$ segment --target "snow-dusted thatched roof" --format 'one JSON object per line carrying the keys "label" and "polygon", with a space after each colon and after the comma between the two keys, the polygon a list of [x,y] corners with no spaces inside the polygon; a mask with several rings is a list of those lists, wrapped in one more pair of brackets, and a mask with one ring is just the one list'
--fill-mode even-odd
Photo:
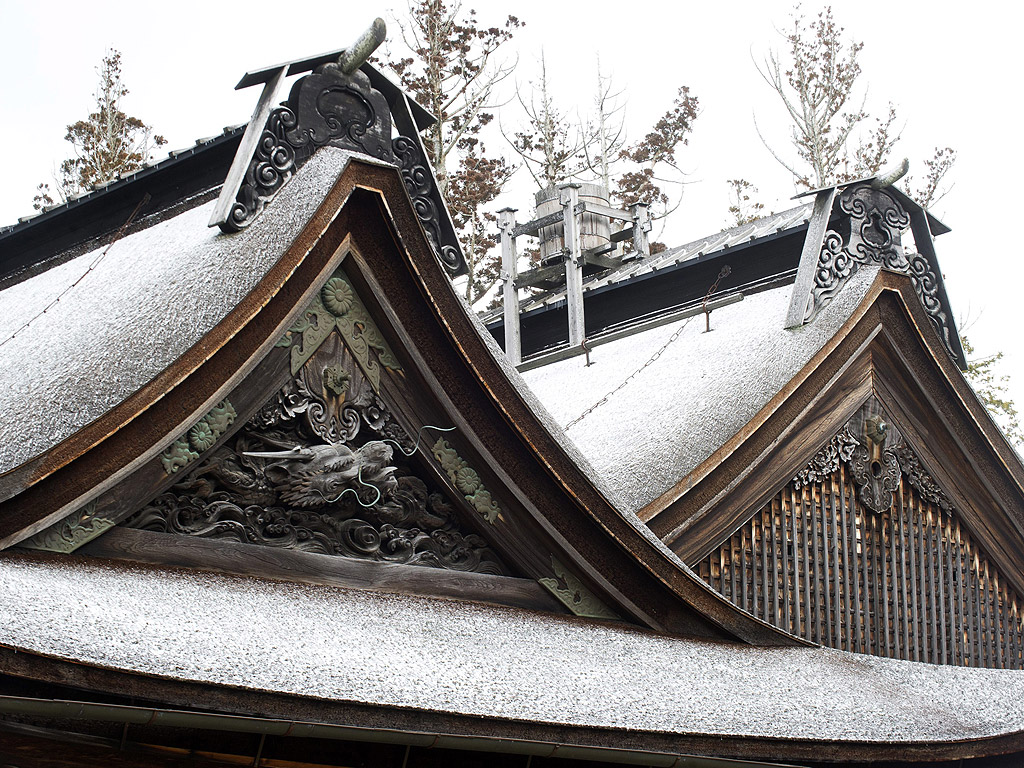
{"label": "snow-dusted thatched roof", "polygon": [[0,472],[10,470],[59,443],[130,396],[205,336],[261,279],[293,241],[348,163],[349,152],[325,147],[282,190],[273,203],[273,216],[259,217],[246,231],[230,236],[207,226],[213,202],[201,205],[71,259],[0,292],[0,338],[15,337],[0,347],[0,409],[6,415],[0,423]]}
{"label": "snow-dusted thatched roof", "polygon": [[303,585],[73,558],[9,554],[0,560],[0,582],[5,583],[5,598],[0,604],[0,644],[16,649],[127,672],[324,699],[535,722],[652,732],[859,742],[946,741],[991,737],[1024,730],[1024,676],[1020,672],[926,665],[815,648],[771,649],[664,636],[606,623],[463,602]]}
{"label": "snow-dusted thatched roof", "polygon": [[[560,425],[571,425],[566,433],[632,512],[640,509],[677,484],[735,434],[794,377],[838,330],[862,301],[878,270],[874,267],[863,267],[813,323],[794,329],[784,328],[793,285],[786,285],[745,296],[742,301],[716,309],[711,315],[712,332],[705,332],[704,315],[698,315],[597,346],[590,355],[589,367],[582,355],[523,372],[523,377]],[[652,364],[645,365],[667,342],[668,346]],[[607,396],[603,402],[574,424],[576,419]],[[615,389],[635,372],[625,387]]]}

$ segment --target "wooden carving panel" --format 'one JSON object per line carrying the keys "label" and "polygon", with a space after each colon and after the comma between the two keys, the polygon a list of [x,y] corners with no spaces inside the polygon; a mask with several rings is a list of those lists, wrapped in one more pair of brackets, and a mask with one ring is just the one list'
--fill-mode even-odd
{"label": "wooden carving panel", "polygon": [[[747,611],[794,634],[836,649],[932,663],[1024,669],[1024,627],[1021,600],[960,521],[956,510],[904,442],[875,444],[849,425],[807,467],[715,551],[695,565],[700,575],[723,595]],[[884,495],[867,487],[858,454],[866,452],[896,461],[896,481],[884,483]],[[874,417],[862,415],[850,423],[861,428]],[[876,466],[876,473],[887,475],[886,466]]]}
{"label": "wooden carving panel", "polygon": [[194,464],[177,483],[123,523],[127,527],[206,538],[223,539],[353,558],[497,574],[508,572],[485,540],[464,527],[454,504],[419,470],[416,452],[424,452],[426,437],[412,440],[398,423],[338,330],[331,329],[297,370],[294,376],[224,444]]}

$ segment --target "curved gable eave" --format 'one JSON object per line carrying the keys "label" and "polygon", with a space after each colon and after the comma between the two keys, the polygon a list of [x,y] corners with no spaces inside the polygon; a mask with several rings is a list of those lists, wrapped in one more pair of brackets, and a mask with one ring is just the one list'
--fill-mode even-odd
{"label": "curved gable eave", "polygon": [[[789,480],[868,398],[877,396],[928,466],[1002,565],[1012,573],[1024,574],[1021,543],[1024,539],[1024,467],[934,333],[907,277],[880,271],[865,299],[840,331],[760,413],[758,417],[670,492],[640,512],[654,531],[687,561],[709,548],[713,539],[730,535],[732,527]],[[952,467],[967,469],[970,477],[953,473]]]}
{"label": "curved gable eave", "polygon": [[[251,292],[223,320],[175,362],[128,399],[30,463],[6,475],[8,498],[0,508],[0,547],[8,547],[40,531],[98,496],[118,495],[128,479],[159,460],[162,451],[253,371],[342,259],[374,316],[421,370],[417,380],[431,389],[465,439],[463,458],[502,485],[530,515],[524,525],[553,546],[540,554],[549,575],[556,556],[620,616],[666,632],[771,645],[800,643],[736,609],[700,581],[636,523],[619,513],[563,444],[559,443],[494,355],[454,291],[428,243],[399,171],[353,157],[289,248]],[[520,554],[537,558],[524,540]],[[147,486],[136,481],[133,493],[142,494]]]}
{"label": "curved gable eave", "polygon": [[36,533],[117,484],[144,463],[153,459],[171,440],[213,407],[234,383],[245,375],[286,330],[293,314],[299,312],[321,278],[326,278],[338,250],[323,237],[344,207],[367,163],[351,157],[344,165],[335,183],[282,255],[252,289],[227,315],[181,356],[127,398],[41,454],[0,476],[0,550]]}

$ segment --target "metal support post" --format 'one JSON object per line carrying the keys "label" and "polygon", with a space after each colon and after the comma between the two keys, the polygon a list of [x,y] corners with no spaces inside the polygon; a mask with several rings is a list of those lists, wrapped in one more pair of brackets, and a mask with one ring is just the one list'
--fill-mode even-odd
{"label": "metal support post", "polygon": [[633,242],[634,252],[641,257],[648,257],[650,254],[650,249],[648,235],[652,227],[649,211],[649,205],[646,203],[633,203],[629,208],[633,221]]}
{"label": "metal support post", "polygon": [[517,273],[517,257],[515,239],[513,232],[515,228],[515,209],[506,208],[499,211],[499,224],[502,254],[500,277],[502,281],[505,348],[506,355],[513,365],[519,365],[522,359],[518,293],[516,285]]}
{"label": "metal support post", "polygon": [[585,331],[582,274],[583,260],[579,222],[576,214],[580,184],[567,184],[560,187],[560,200],[563,210],[566,282],[566,294],[568,313],[569,344],[573,347],[581,345],[585,337]]}

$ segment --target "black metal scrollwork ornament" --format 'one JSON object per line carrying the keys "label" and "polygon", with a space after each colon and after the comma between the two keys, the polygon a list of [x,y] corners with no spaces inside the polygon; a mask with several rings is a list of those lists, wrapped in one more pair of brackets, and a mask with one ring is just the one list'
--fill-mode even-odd
{"label": "black metal scrollwork ornament", "polygon": [[446,269],[454,275],[464,271],[464,263],[461,253],[457,247],[451,244],[445,244],[441,229],[441,217],[433,178],[417,141],[405,136],[397,136],[391,144],[417,216],[427,235],[432,247]]}
{"label": "black metal scrollwork ornament", "polygon": [[286,102],[270,114],[231,211],[221,228],[228,232],[235,232],[245,228],[288,179],[317,148],[327,145],[350,149],[390,162],[394,161],[391,145],[391,114],[384,96],[372,88],[366,75],[358,70],[351,75],[344,74],[336,63],[327,63],[295,83]]}
{"label": "black metal scrollwork ornament", "polygon": [[885,189],[875,189],[867,183],[847,187],[838,198],[836,207],[841,216],[837,228],[826,231],[815,274],[815,280],[804,316],[804,322],[810,322],[831,300],[861,265],[876,264],[885,269],[910,276],[917,295],[948,350],[953,353],[950,324],[939,298],[939,282],[933,268],[921,254],[905,254],[901,240],[902,233],[910,224],[910,217],[896,198]]}

